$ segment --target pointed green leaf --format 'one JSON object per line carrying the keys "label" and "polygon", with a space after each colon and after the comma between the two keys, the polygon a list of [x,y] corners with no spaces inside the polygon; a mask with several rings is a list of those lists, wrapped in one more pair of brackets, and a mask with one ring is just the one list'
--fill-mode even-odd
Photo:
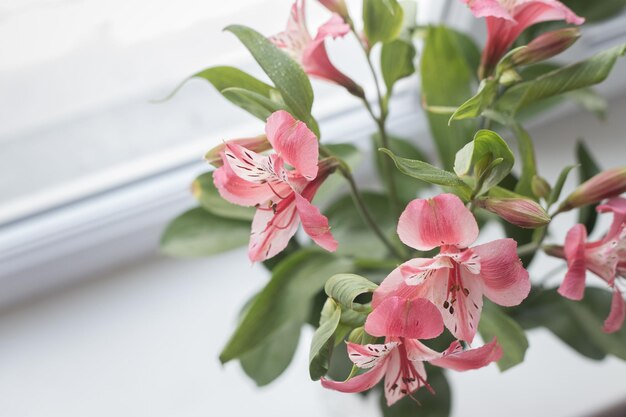
{"label": "pointed green leaf", "polygon": [[576,165],[572,165],[570,166],[566,166],[561,172],[556,182],[548,199],[547,204],[548,202],[548,207],[557,202],[560,197],[563,187],[568,176],[572,169],[576,168]]}
{"label": "pointed green leaf", "polygon": [[517,138],[519,153],[521,157],[521,165],[522,163],[521,175],[514,190],[517,193],[536,200],[537,199],[532,190],[532,182],[534,177],[538,175],[536,164],[536,160],[534,146],[532,139],[528,133],[520,124],[513,122],[512,129]]}
{"label": "pointed green leaf", "polygon": [[[602,170],[594,159],[589,150],[582,140],[578,140],[576,147],[576,153],[578,164],[580,165],[579,176],[579,185],[596,175]],[[596,208],[598,204],[593,204],[591,205],[584,206],[579,209],[578,223],[584,224],[588,233],[591,234],[595,227],[597,216]]]}
{"label": "pointed green leaf", "polygon": [[496,96],[498,85],[498,81],[494,79],[487,79],[482,82],[477,93],[471,98],[457,108],[450,118],[448,123],[451,124],[453,120],[459,120],[473,118],[480,116],[485,109],[492,103]]}
{"label": "pointed green leaf", "polygon": [[396,39],[392,41],[383,44],[381,52],[381,68],[382,74],[387,90],[387,94],[390,95],[394,85],[400,79],[413,75],[415,68],[413,61],[416,54],[415,48],[411,42],[403,39]]}
{"label": "pointed green leaf", "polygon": [[337,304],[332,299],[328,299],[324,305],[321,314],[319,326],[315,332],[311,343],[309,359],[309,372],[312,380],[317,380],[326,374],[330,365],[330,359],[335,343],[334,335],[340,322],[341,314],[341,310]]}
{"label": "pointed green leaf", "polygon": [[200,257],[209,256],[243,246],[248,242],[250,235],[250,222],[219,217],[199,207],[190,210],[182,214],[169,223],[161,238],[161,250],[167,255],[182,257]]}
{"label": "pointed green leaf", "polygon": [[364,31],[370,45],[373,45],[378,42],[389,42],[395,39],[399,35],[402,28],[404,11],[396,0],[363,0],[363,17]]}
{"label": "pointed green leaf", "polygon": [[486,300],[481,315],[481,319],[479,325],[479,331],[484,341],[489,342],[496,336],[498,343],[502,348],[504,354],[497,364],[502,372],[524,361],[525,353],[528,347],[528,341],[524,331],[517,322],[510,317],[497,306]]}
{"label": "pointed green leaf", "polygon": [[192,184],[192,193],[197,200],[204,209],[217,216],[225,218],[251,221],[255,213],[255,209],[251,207],[245,207],[232,204],[222,198],[214,184],[213,179],[213,172],[207,172],[197,177]]}

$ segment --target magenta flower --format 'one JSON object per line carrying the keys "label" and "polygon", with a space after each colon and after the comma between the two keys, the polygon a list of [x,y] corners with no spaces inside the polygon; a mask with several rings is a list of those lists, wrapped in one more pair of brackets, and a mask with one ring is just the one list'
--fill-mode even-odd
{"label": "magenta flower", "polygon": [[213,176],[216,187],[223,198],[232,203],[245,206],[255,206],[257,210],[253,220],[248,254],[251,261],[262,261],[274,256],[285,248],[301,222],[305,232],[322,248],[333,252],[338,244],[331,235],[328,221],[311,202],[317,190],[335,167],[328,161],[318,161],[318,147],[317,138],[301,121],[297,121],[286,111],[277,111],[267,119],[266,130],[267,139],[276,153],[269,155],[260,155],[236,143],[227,142],[222,154],[223,166],[216,170]]}
{"label": "magenta flower", "polygon": [[566,236],[564,248],[560,247],[553,247],[547,248],[546,252],[554,256],[565,258],[568,264],[568,271],[558,291],[564,297],[574,300],[581,300],[584,295],[586,276],[586,271],[589,270],[607,282],[613,290],[613,296],[610,313],[604,324],[603,330],[608,333],[616,332],[620,329],[624,321],[626,313],[626,304],[617,283],[617,277],[626,278],[626,198],[615,198],[596,208],[600,212],[610,212],[614,214],[613,222],[607,234],[603,239],[593,242],[587,242],[587,232],[584,225],[578,224],[571,228]]}
{"label": "magenta flower", "polygon": [[424,345],[417,339],[428,339],[438,336],[443,330],[442,318],[435,306],[425,299],[410,300],[398,297],[391,297],[386,299],[369,315],[365,324],[365,330],[374,337],[385,337],[385,343],[362,345],[351,343],[347,344],[349,358],[357,367],[369,370],[344,382],[332,381],[324,378],[320,379],[324,387],[342,392],[352,393],[365,391],[373,387],[384,377],[384,393],[389,407],[405,396],[411,394],[424,385],[434,395],[434,391],[427,381],[427,377],[423,362],[427,361],[436,366],[462,371],[480,368],[500,359],[502,352],[495,339],[490,343],[479,348],[464,351],[458,341],[453,342],[445,352],[437,352]]}
{"label": "magenta flower", "polygon": [[476,17],[485,17],[487,26],[487,42],[482,56],[481,67],[481,78],[489,75],[500,59],[507,51],[522,32],[527,28],[537,23],[548,21],[563,20],[569,23],[579,25],[584,23],[585,19],[576,15],[573,11],[557,0],[461,0],[468,5]]}
{"label": "magenta flower", "polygon": [[326,51],[325,40],[329,37],[333,38],[342,37],[350,32],[350,27],[339,14],[334,13],[327,23],[320,27],[316,36],[312,38],[306,26],[305,11],[305,0],[297,0],[292,6],[291,14],[287,24],[286,30],[270,38],[275,45],[289,53],[291,57],[299,63],[307,74],[338,84],[344,87],[352,94],[362,97],[364,92],[354,81],[337,69],[331,62]]}
{"label": "magenta flower", "polygon": [[528,273],[522,265],[517,253],[517,243],[512,239],[499,239],[486,244],[468,248],[478,237],[479,230],[473,215],[454,194],[442,194],[430,199],[417,199],[412,201],[401,215],[398,226],[399,238],[407,245],[417,250],[426,251],[439,247],[441,252],[432,259],[416,258],[408,261],[392,271],[375,292],[372,304],[374,309],[388,297],[398,296],[410,299],[424,298],[432,302],[439,310],[446,326],[456,338],[471,342],[475,336],[483,304],[483,295],[495,303],[504,306],[516,306],[527,297],[531,286]]}

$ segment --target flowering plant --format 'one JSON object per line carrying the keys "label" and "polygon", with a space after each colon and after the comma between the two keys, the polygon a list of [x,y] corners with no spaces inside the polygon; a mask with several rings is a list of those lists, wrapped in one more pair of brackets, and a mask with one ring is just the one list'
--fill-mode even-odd
{"label": "flowering plant", "polygon": [[[178,256],[207,256],[247,244],[249,261],[262,263],[272,275],[268,283],[243,309],[240,322],[219,357],[223,363],[236,360],[259,385],[269,384],[289,366],[303,325],[316,328],[310,347],[310,377],[330,389],[345,392],[379,392],[384,398],[385,415],[409,415],[413,410],[410,399],[418,402],[426,414],[431,407],[446,416],[450,409],[450,392],[442,368],[457,371],[477,369],[495,361],[502,372],[522,362],[528,344],[525,331],[542,325],[581,354],[597,360],[609,354],[626,360],[625,305],[622,280],[626,279],[626,198],[626,167],[602,170],[582,142],[577,147],[578,166],[567,166],[553,183],[540,175],[532,139],[520,122],[560,98],[571,98],[598,111],[603,102],[590,87],[604,80],[626,48],[620,45],[574,64],[561,66],[544,62],[571,47],[578,38],[586,9],[576,12],[558,0],[463,0],[474,15],[485,20],[488,36],[482,49],[468,36],[445,26],[417,27],[413,3],[393,0],[363,0],[363,22],[356,22],[343,0],[319,1],[331,14],[313,37],[305,21],[305,0],[294,2],[285,31],[267,37],[250,28],[236,25],[225,28],[242,42],[271,81],[271,85],[231,66],[210,67],[194,75],[208,81],[228,100],[266,123],[264,135],[226,140],[204,157],[217,169],[200,176],[192,185],[200,205],[173,220],[163,235],[163,251]],[[333,83],[361,102],[378,129],[372,140],[381,190],[364,192],[352,174],[358,150],[353,144],[326,143],[312,114],[313,92],[309,77]],[[429,163],[416,142],[389,135],[387,123],[396,82],[417,73],[421,78],[422,101],[440,166]],[[337,37],[354,36],[374,79],[374,91],[370,93],[334,65],[326,45]],[[528,268],[540,251],[564,260],[565,273],[553,272],[560,282],[556,289],[529,277]],[[579,210],[579,219],[563,241],[546,244],[553,218],[571,210]],[[500,223],[507,237],[473,245],[488,223]],[[587,241],[596,223],[596,213],[612,215],[612,223],[599,240]],[[580,173],[580,185],[569,195],[561,196],[566,177],[576,168]],[[605,281],[604,288],[585,288],[593,274]],[[517,160],[504,138],[516,138],[519,156]]]}

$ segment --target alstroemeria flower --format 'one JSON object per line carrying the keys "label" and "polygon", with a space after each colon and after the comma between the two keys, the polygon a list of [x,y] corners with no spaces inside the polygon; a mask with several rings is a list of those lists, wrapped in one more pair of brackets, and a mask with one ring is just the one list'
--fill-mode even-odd
{"label": "alstroemeria flower", "polygon": [[248,253],[251,261],[262,261],[274,256],[285,248],[301,222],[305,232],[322,248],[332,251],[336,249],[337,243],[331,235],[328,221],[311,202],[317,190],[335,167],[327,160],[318,162],[319,153],[317,139],[304,123],[296,120],[286,111],[277,111],[268,118],[266,126],[266,136],[276,153],[268,155],[258,154],[236,143],[227,142],[222,153],[223,166],[216,170],[213,176],[216,187],[223,198],[232,203],[245,206],[255,206],[257,211],[252,222],[252,230]]}
{"label": "alstroemeria flower", "polygon": [[430,199],[417,199],[412,201],[401,215],[397,230],[400,238],[406,245],[421,251],[428,251],[440,246],[440,253],[432,259],[416,258],[408,261],[392,271],[375,292],[372,304],[374,308],[390,296],[399,296],[411,299],[424,298],[431,301],[440,311],[446,326],[456,338],[471,342],[475,336],[483,304],[483,295],[495,303],[504,306],[516,306],[527,297],[531,286],[528,273],[522,265],[517,253],[517,243],[512,239],[500,239],[478,246],[468,248],[478,237],[479,229],[474,217],[457,196],[450,194],[442,194]]}
{"label": "alstroemeria flower", "polygon": [[587,232],[584,224],[578,224],[571,228],[566,236],[564,248],[558,247],[547,248],[546,252],[554,256],[565,258],[568,264],[568,271],[558,291],[562,296],[574,300],[581,300],[584,295],[586,276],[586,271],[589,270],[607,282],[613,290],[613,296],[610,313],[604,324],[604,331],[610,333],[620,329],[624,321],[626,313],[626,304],[618,285],[618,278],[626,279],[626,198],[615,198],[596,208],[600,212],[611,212],[615,216],[608,233],[603,239],[593,242],[587,242]]}
{"label": "alstroemeria flower", "polygon": [[365,324],[365,330],[374,337],[385,337],[385,343],[363,345],[347,343],[348,356],[355,365],[368,371],[344,382],[332,381],[324,378],[320,379],[324,387],[347,393],[361,392],[372,388],[384,377],[384,393],[389,407],[406,395],[410,395],[424,385],[434,395],[434,390],[429,386],[423,362],[427,361],[436,366],[462,371],[480,368],[500,359],[502,351],[495,340],[479,348],[463,351],[461,344],[455,340],[445,352],[435,352],[417,339],[427,339],[435,337],[443,331],[442,319],[435,306],[425,299],[408,300],[398,297],[390,297],[383,302],[369,315]]}
{"label": "alstroemeria flower", "polygon": [[333,38],[342,37],[350,32],[350,27],[340,15],[334,13],[326,23],[319,28],[316,37],[312,38],[306,26],[305,11],[305,0],[297,0],[292,7],[286,30],[270,38],[275,45],[289,53],[291,57],[299,63],[307,74],[336,83],[344,87],[352,94],[362,97],[364,92],[354,81],[337,69],[331,62],[326,51],[325,40],[329,37]]}
{"label": "alstroemeria flower", "polygon": [[482,56],[481,67],[481,77],[488,76],[498,62],[525,29],[537,23],[549,21],[564,20],[568,23],[579,25],[584,23],[585,19],[578,16],[566,6],[557,0],[461,0],[468,5],[476,17],[485,17],[487,26],[487,42]]}

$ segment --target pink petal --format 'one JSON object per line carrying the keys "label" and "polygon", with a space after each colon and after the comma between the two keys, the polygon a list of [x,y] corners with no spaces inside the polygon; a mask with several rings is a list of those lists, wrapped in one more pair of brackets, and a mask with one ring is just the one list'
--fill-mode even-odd
{"label": "pink petal", "polygon": [[337,248],[338,244],[330,232],[330,228],[327,217],[323,216],[317,207],[312,204],[305,198],[299,194],[295,192],[295,198],[297,210],[305,232],[321,247],[329,251],[334,252]]}
{"label": "pink petal", "polygon": [[412,259],[394,270],[386,277],[378,288],[374,291],[372,302],[372,307],[375,308],[382,303],[385,299],[390,297],[413,298],[416,296],[419,287],[406,285],[405,276],[402,272],[402,268],[410,264],[415,266],[415,268],[419,267],[423,263],[430,262],[432,259]]}
{"label": "pink petal", "polygon": [[430,361],[441,357],[442,353],[436,351],[430,348],[422,343],[418,340],[414,339],[406,339],[404,343],[406,347],[407,355],[408,359],[412,361]]}
{"label": "pink petal", "polygon": [[626,316],[626,304],[620,291],[615,287],[613,294],[610,313],[604,323],[603,331],[607,333],[612,333],[616,332],[620,330],[623,324],[624,320]]}
{"label": "pink petal", "polygon": [[606,213],[608,212],[613,213],[614,217],[608,233],[606,239],[610,239],[615,236],[619,236],[623,225],[626,221],[626,198],[617,197],[609,200],[604,204],[597,207],[597,211],[600,213]]}
{"label": "pink petal", "polygon": [[329,380],[325,378],[321,378],[321,382],[323,387],[346,393],[351,393],[362,392],[372,388],[383,378],[387,369],[388,358],[380,362],[369,371],[351,378],[349,380],[341,382]]}
{"label": "pink petal", "polygon": [[405,279],[405,283],[410,286],[422,285],[427,279],[429,279],[437,270],[454,267],[449,257],[445,256],[437,256],[436,258],[430,259],[417,258],[400,266],[401,272]]}
{"label": "pink petal", "polygon": [[249,182],[237,176],[228,163],[224,163],[220,168],[214,171],[213,177],[214,183],[220,194],[224,199],[234,204],[246,206],[267,205],[268,202],[280,200],[280,196],[288,195],[291,191],[290,186],[286,183],[276,183],[272,185]]}
{"label": "pink petal", "polygon": [[420,339],[428,339],[436,337],[443,332],[443,324],[440,313],[434,305],[429,301],[425,299],[417,299],[411,300],[398,297],[390,297],[381,302],[369,315],[365,324],[365,330],[373,336],[400,337]]}
{"label": "pink petal", "polygon": [[310,180],[316,177],[318,170],[318,162],[319,152],[317,139],[315,135],[303,122],[296,120],[286,111],[279,110],[268,117],[266,127],[266,134],[269,141],[275,150],[287,163],[295,168],[296,172]]}
{"label": "pink petal", "polygon": [[568,23],[573,24],[580,25],[584,23],[585,19],[577,15],[562,3],[556,0],[518,0],[518,5],[514,10],[514,17],[518,23],[525,28],[537,23],[549,21],[564,20]]}
{"label": "pink petal", "polygon": [[298,227],[299,220],[293,191],[288,198],[279,202],[274,211],[271,209],[258,208],[252,222],[252,228],[248,251],[249,258],[252,262],[263,261],[274,256],[283,250],[296,232]]}
{"label": "pink petal", "polygon": [[444,285],[440,285],[434,288],[433,295],[431,299],[440,311],[445,325],[455,338],[463,340],[471,343],[477,331],[483,304],[483,290],[479,277],[470,273],[465,269],[457,266],[454,270],[450,270],[450,279],[456,277],[455,285],[459,285],[463,288],[452,293],[448,293],[447,280],[444,281]]}
{"label": "pink petal", "polygon": [[422,362],[412,362],[411,364],[415,369],[419,377],[407,372],[407,367],[403,368],[401,354],[396,350],[389,358],[384,384],[384,390],[387,406],[391,406],[404,397],[414,392],[422,386],[422,381],[426,381],[426,372]]}
{"label": "pink petal", "polygon": [[375,344],[361,345],[348,342],[347,345],[348,357],[358,368],[367,369],[372,368],[376,366],[390,353],[397,347],[398,342],[391,342],[384,344]]}
{"label": "pink petal", "polygon": [[349,24],[345,23],[342,17],[337,14],[338,13],[333,13],[330,19],[319,28],[315,39],[325,39],[326,37],[330,37],[334,39],[338,37],[342,37],[350,33],[350,28]]}
{"label": "pink petal", "polygon": [[559,294],[567,298],[574,300],[581,300],[584,296],[586,272],[585,249],[585,243],[587,236],[585,226],[581,224],[577,224],[570,229],[566,236],[564,249],[566,258],[568,263],[568,271],[558,290]]}
{"label": "pink petal", "polygon": [[469,5],[470,9],[474,16],[478,18],[485,17],[493,17],[505,19],[513,21],[513,18],[507,9],[503,6],[499,0],[461,0],[465,3]]}
{"label": "pink petal", "polygon": [[478,226],[472,214],[458,197],[452,194],[441,194],[431,199],[415,199],[406,208],[400,217],[397,230],[400,238],[407,245],[418,250],[430,250],[438,246],[451,245],[461,248],[465,248],[475,241],[478,235]]}
{"label": "pink petal", "polygon": [[458,341],[452,343],[448,349],[444,353],[442,357],[438,359],[431,360],[430,363],[437,366],[458,371],[463,371],[477,369],[481,368],[491,363],[499,360],[502,356],[503,352],[501,348],[497,343],[495,337],[491,342],[479,348],[471,349],[464,351],[460,349],[460,345]]}
{"label": "pink petal", "polygon": [[482,283],[484,294],[495,303],[504,306],[514,306],[519,304],[528,296],[531,286],[528,273],[522,264],[517,254],[517,242],[512,239],[501,239],[471,248],[480,259],[480,279]]}

